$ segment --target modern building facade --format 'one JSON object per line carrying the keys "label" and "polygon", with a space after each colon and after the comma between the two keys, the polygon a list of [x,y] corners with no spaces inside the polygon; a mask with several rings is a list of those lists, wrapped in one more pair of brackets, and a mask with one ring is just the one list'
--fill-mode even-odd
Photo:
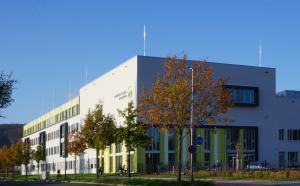
{"label": "modern building facade", "polygon": [[[297,166],[299,161],[300,128],[298,124],[298,114],[300,110],[300,97],[298,91],[287,91],[276,94],[276,72],[274,68],[258,67],[206,62],[213,67],[213,78],[228,77],[227,86],[224,87],[230,90],[235,105],[226,115],[235,121],[230,123],[204,126],[196,130],[195,136],[201,136],[205,142],[197,147],[195,161],[196,168],[205,168],[217,165],[226,168],[232,168],[236,162],[235,158],[239,153],[240,161],[240,166],[244,167],[248,163],[254,161],[266,161],[273,167]],[[135,56],[93,81],[82,87],[79,91],[79,96],[73,99],[25,125],[23,140],[31,144],[33,149],[39,144],[45,142],[46,161],[42,162],[41,171],[48,171],[52,174],[56,174],[58,170],[64,171],[66,166],[67,173],[74,173],[74,156],[70,154],[66,156],[64,141],[68,133],[74,129],[79,129],[83,125],[83,121],[89,109],[93,110],[95,105],[102,99],[104,106],[104,112],[113,114],[119,127],[123,121],[116,110],[126,108],[129,101],[133,101],[137,105],[143,87],[149,90],[157,75],[163,71],[164,58],[143,56]],[[146,172],[169,170],[177,167],[177,141],[173,130],[163,131],[152,128],[147,131],[152,138],[151,143],[147,148],[137,148],[131,155],[132,172]],[[114,144],[99,154],[100,163],[104,173],[116,173],[119,167],[127,164],[126,151],[124,144]],[[95,149],[87,149],[77,160],[76,167],[78,173],[95,173],[96,157]],[[183,142],[183,166],[189,166],[190,156],[188,150],[191,137],[187,136]],[[31,161],[29,168],[30,174],[37,174],[36,161]]]}

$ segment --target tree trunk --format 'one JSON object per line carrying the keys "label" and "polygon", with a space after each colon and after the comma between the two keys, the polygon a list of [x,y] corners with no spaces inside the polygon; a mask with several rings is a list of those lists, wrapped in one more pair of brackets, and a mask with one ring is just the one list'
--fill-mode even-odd
{"label": "tree trunk", "polygon": [[25,168],[26,180],[27,178],[27,174],[28,176],[27,169],[27,164],[26,163]]}
{"label": "tree trunk", "polygon": [[76,169],[76,154],[75,156],[74,169],[75,176],[77,174]]}
{"label": "tree trunk", "polygon": [[178,172],[177,181],[180,182],[181,182],[181,177],[182,161],[182,136],[183,130],[180,130],[178,138]]}
{"label": "tree trunk", "polygon": [[128,178],[132,177],[131,176],[131,172],[130,174],[131,170],[130,167],[131,169],[130,164],[131,164],[130,161],[130,147],[128,150],[127,164],[127,168]]}
{"label": "tree trunk", "polygon": [[99,178],[99,157],[98,159],[99,153],[99,148],[96,148],[96,177]]}
{"label": "tree trunk", "polygon": [[39,161],[38,163],[38,176],[39,174]]}

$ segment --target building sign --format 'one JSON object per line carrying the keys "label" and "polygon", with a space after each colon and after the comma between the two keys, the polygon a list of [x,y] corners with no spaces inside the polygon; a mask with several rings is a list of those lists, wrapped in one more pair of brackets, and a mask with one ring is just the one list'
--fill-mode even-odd
{"label": "building sign", "polygon": [[119,93],[114,96],[115,99],[121,100],[128,97],[128,98],[132,98],[133,94],[132,88],[130,86],[127,91],[123,91]]}
{"label": "building sign", "polygon": [[119,99],[119,100],[123,99],[127,97],[127,93],[128,92],[124,91],[120,93],[119,93],[114,96],[115,99]]}

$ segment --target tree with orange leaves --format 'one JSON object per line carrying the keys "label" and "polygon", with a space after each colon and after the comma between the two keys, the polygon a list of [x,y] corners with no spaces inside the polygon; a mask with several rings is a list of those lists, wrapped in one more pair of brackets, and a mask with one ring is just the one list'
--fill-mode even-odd
{"label": "tree with orange leaves", "polygon": [[4,147],[0,149],[0,157],[2,173],[5,175],[7,175],[7,171],[9,159],[9,150],[5,145]]}
{"label": "tree with orange leaves", "polygon": [[23,159],[23,153],[22,148],[23,144],[22,140],[18,140],[16,143],[12,144],[10,148],[11,148],[11,157],[14,165],[17,166],[17,167],[22,165]]}
{"label": "tree with orange leaves", "polygon": [[[223,78],[217,79],[213,79],[212,72],[212,67],[207,64],[203,61],[195,62],[188,65],[187,56],[184,54],[181,60],[175,56],[167,57],[164,64],[164,72],[156,78],[150,91],[146,93],[144,89],[143,89],[138,108],[139,112],[139,119],[141,122],[150,124],[154,127],[165,128],[174,128],[177,136],[178,146],[178,174],[177,178],[179,182],[181,181],[182,157],[182,141],[189,134],[189,130],[184,130],[191,127],[190,121],[192,118],[195,127],[207,124],[213,124],[219,122],[224,122],[228,119],[222,115],[227,112],[232,105],[229,92],[223,88],[225,81]],[[190,69],[193,69],[193,99],[191,99],[192,93],[191,87],[192,75]],[[191,105],[193,105],[193,119],[191,116]]]}
{"label": "tree with orange leaves", "polygon": [[68,146],[68,152],[69,152],[75,156],[75,161],[74,172],[76,175],[76,157],[81,155],[79,154],[83,153],[87,148],[87,144],[86,146],[85,140],[83,135],[80,131],[76,130],[72,130],[68,138],[68,143],[67,148]]}

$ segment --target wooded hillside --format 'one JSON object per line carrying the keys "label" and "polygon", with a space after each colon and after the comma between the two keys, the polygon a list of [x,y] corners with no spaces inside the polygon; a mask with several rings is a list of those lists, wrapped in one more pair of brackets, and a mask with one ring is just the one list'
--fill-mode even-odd
{"label": "wooded hillside", "polygon": [[13,143],[14,143],[23,136],[22,135],[23,124],[0,124],[0,148],[5,145],[8,146]]}

